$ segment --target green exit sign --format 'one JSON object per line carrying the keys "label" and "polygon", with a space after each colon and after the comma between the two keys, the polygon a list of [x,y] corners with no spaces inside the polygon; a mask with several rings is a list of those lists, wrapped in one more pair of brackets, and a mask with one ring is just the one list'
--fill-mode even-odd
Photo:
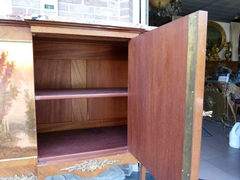
{"label": "green exit sign", "polygon": [[46,9],[54,9],[54,5],[45,4],[44,7]]}
{"label": "green exit sign", "polygon": [[[58,0],[40,0],[40,8],[41,6],[40,13],[41,15],[54,16],[58,16]],[[0,1],[1,3],[1,0]]]}

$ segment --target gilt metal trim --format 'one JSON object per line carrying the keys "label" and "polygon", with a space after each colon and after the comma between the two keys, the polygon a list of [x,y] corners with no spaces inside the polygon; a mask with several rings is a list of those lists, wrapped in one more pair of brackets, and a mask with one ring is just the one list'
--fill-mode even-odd
{"label": "gilt metal trim", "polygon": [[29,173],[29,174],[25,176],[25,175],[20,176],[16,175],[14,177],[10,177],[6,178],[0,177],[0,180],[38,180],[37,175],[36,177],[33,173]]}
{"label": "gilt metal trim", "polygon": [[86,172],[84,171],[91,172],[92,172],[98,169],[102,169],[103,168],[107,165],[111,165],[115,163],[120,162],[120,160],[110,160],[107,159],[103,160],[92,160],[86,161],[81,164],[76,164],[73,166],[61,169],[61,171],[69,171],[67,172],[79,171]]}
{"label": "gilt metal trim", "polygon": [[203,92],[204,78],[204,74],[201,74],[205,67],[205,62],[201,60],[205,55],[205,51],[203,51],[206,45],[206,41],[200,40],[206,38],[207,18],[206,12],[197,12],[188,16],[188,39],[187,46],[188,44],[187,58],[187,62],[186,66],[187,70],[186,85],[186,93],[184,127],[183,153],[182,162],[182,175],[181,179],[184,180],[196,179],[198,175],[198,167],[199,158],[200,152],[198,148],[200,147],[201,134],[199,130],[199,125],[201,125],[202,117],[199,116],[200,110],[202,111],[200,106],[202,102],[203,96],[200,92],[200,87]]}

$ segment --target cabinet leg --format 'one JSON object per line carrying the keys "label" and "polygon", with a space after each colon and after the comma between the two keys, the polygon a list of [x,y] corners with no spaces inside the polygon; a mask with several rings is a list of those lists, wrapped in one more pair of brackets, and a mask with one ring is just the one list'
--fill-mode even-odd
{"label": "cabinet leg", "polygon": [[141,165],[140,168],[140,180],[146,180],[146,168],[145,167]]}

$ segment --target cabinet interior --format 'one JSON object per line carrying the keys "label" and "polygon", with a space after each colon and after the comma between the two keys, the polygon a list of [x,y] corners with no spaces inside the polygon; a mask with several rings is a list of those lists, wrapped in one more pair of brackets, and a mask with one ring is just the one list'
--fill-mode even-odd
{"label": "cabinet interior", "polygon": [[34,62],[35,98],[38,141],[38,153],[39,159],[45,161],[54,156],[61,156],[116,148],[127,146],[127,106],[128,64],[128,41],[110,40],[100,40],[93,37],[72,39],[62,37],[58,38],[33,36]]}

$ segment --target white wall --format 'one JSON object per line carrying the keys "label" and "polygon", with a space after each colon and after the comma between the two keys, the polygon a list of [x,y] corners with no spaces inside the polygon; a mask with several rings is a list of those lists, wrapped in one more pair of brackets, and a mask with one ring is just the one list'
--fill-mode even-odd
{"label": "white wall", "polygon": [[0,15],[9,14],[13,13],[12,12],[12,4],[11,0],[0,0],[1,5],[0,6]]}

